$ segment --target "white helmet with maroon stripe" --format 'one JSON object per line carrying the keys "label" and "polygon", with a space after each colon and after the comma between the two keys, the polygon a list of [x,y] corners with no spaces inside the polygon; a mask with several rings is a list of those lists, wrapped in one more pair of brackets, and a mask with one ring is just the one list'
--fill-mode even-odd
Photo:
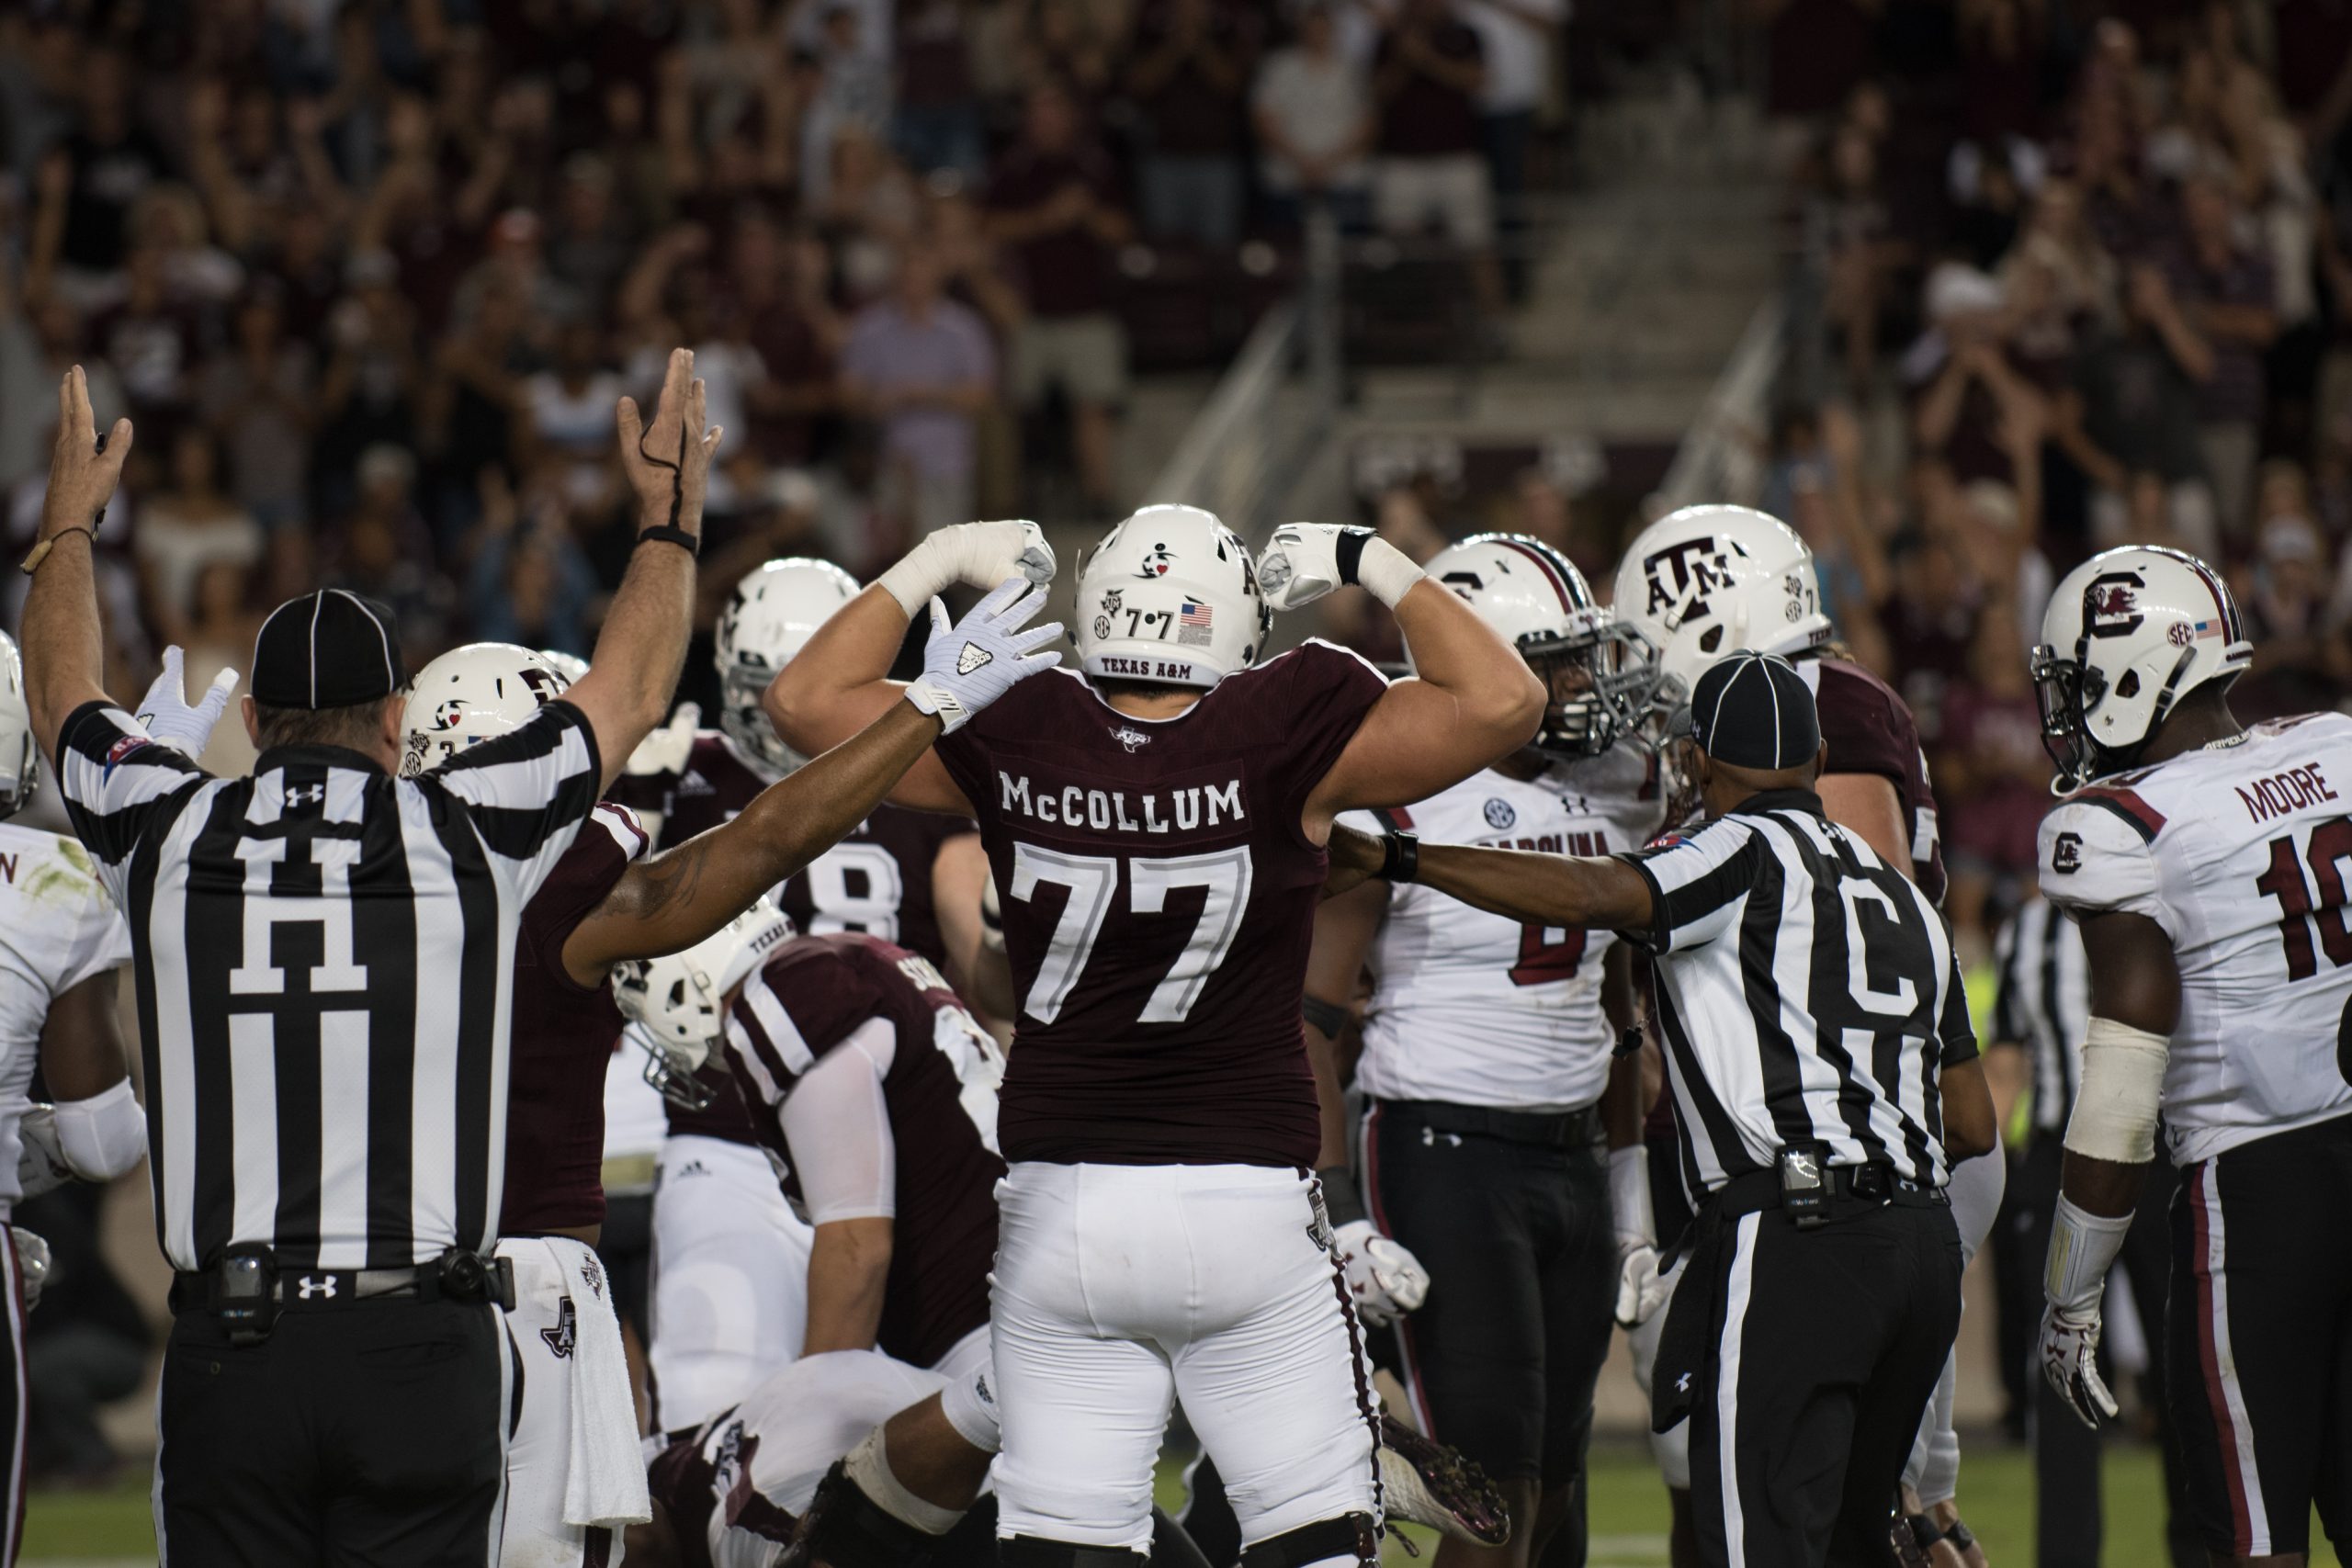
{"label": "white helmet with maroon stripe", "polygon": [[[1425,572],[1465,600],[1488,625],[1511,643],[1555,694],[1532,744],[1535,750],[1564,760],[1598,755],[1639,725],[1657,691],[1658,653],[1642,634],[1597,604],[1581,572],[1554,547],[1530,536],[1497,534],[1472,536],[1444,550],[1426,564]],[[1555,676],[1563,668],[1582,672],[1574,694],[1561,696]]]}
{"label": "white helmet with maroon stripe", "polygon": [[2199,558],[2164,547],[2120,547],[2095,555],[2059,581],[2045,611],[2041,638],[2030,656],[2041,712],[2044,745],[2059,766],[2053,790],[2064,794],[2096,777],[2128,767],[2183,696],[2211,682],[2231,682],[2250,665],[2252,653],[2233,596],[2216,572]]}
{"label": "white helmet with maroon stripe", "polygon": [[808,760],[782,741],[761,705],[765,689],[824,622],[861,592],[856,580],[840,567],[820,559],[797,558],[767,561],[742,577],[716,626],[714,661],[721,684],[720,728],[738,747],[784,773],[796,770]]}
{"label": "white helmet with maroon stripe", "polygon": [[1209,689],[1228,674],[1250,666],[1263,650],[1271,628],[1272,610],[1259,584],[1255,564],[1238,535],[1211,513],[1190,505],[1145,506],[1114,527],[1095,550],[1080,558],[1071,628],[1085,675]]}
{"label": "white helmet with maroon stripe", "polygon": [[403,714],[405,734],[401,774],[412,778],[438,765],[467,747],[505,735],[529,720],[544,704],[568,689],[571,682],[540,654],[518,645],[485,642],[463,646],[439,656],[416,673],[409,685]]}
{"label": "white helmet with maroon stripe", "polygon": [[1664,695],[1679,705],[1707,666],[1736,649],[1791,655],[1827,643],[1834,628],[1822,608],[1812,552],[1788,525],[1762,511],[1724,503],[1684,507],[1648,525],[1628,548],[1614,582],[1613,609],[1660,649]]}
{"label": "white helmet with maroon stripe", "polygon": [[17,642],[5,632],[0,632],[0,820],[14,816],[32,799],[39,781],[36,749],[26,694],[21,658]]}
{"label": "white helmet with maroon stripe", "polygon": [[614,1000],[651,1057],[644,1077],[668,1098],[693,1110],[708,1104],[709,1093],[693,1079],[725,1029],[727,996],[797,932],[791,920],[764,896],[721,929],[684,952],[652,959],[623,961],[612,968]]}

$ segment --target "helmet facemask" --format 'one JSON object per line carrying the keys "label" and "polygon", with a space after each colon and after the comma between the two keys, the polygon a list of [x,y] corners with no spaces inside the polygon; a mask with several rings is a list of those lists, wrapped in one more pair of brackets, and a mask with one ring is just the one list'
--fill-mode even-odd
{"label": "helmet facemask", "polygon": [[[2123,747],[2106,746],[2092,736],[2090,721],[2109,692],[2105,674],[2079,656],[2065,660],[2049,644],[2037,644],[2029,658],[2041,715],[2043,748],[2057,767],[2052,786],[2053,795],[2065,795],[2094,780],[2131,767],[2160,730],[2172,707],[2188,693],[2176,689],[2195,658],[2191,649],[2182,649],[2154,702],[2144,731]],[[2127,669],[2116,682],[2115,695],[2127,701],[2140,694],[2142,676],[2138,669]],[[2220,678],[2234,681],[2234,671]]]}
{"label": "helmet facemask", "polygon": [[1565,638],[1523,637],[1519,644],[1522,659],[1545,684],[1551,700],[1531,748],[1555,760],[1573,761],[1600,756],[1623,738],[1636,735],[1658,689],[1657,650],[1643,634],[1627,624],[1588,613],[1580,617],[1585,623]]}
{"label": "helmet facemask", "polygon": [[719,728],[736,748],[780,774],[790,774],[809,760],[783,741],[763,706],[764,694],[775,673],[741,660],[728,662],[722,670]]}
{"label": "helmet facemask", "polygon": [[[691,1112],[706,1111],[717,1099],[715,1091],[696,1076],[709,1058],[710,1039],[688,1039],[674,1030],[658,1028],[642,1021],[633,1021],[623,1032],[641,1046],[648,1056],[642,1077],[669,1102]],[[687,990],[699,987],[698,978],[681,967],[673,970],[669,997],[658,1006],[647,995],[654,977],[650,961],[631,960],[615,965],[612,978],[616,998],[635,1021],[655,1012],[674,1019],[691,1004]],[[716,1021],[719,1013],[713,998],[705,998],[705,1008]]]}

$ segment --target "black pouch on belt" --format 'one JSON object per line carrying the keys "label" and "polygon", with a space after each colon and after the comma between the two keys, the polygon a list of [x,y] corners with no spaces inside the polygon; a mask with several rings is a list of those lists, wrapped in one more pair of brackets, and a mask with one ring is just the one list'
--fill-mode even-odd
{"label": "black pouch on belt", "polygon": [[1703,1204],[1685,1235],[1690,1255],[1671,1301],[1654,1361],[1650,1392],[1652,1431],[1664,1433],[1687,1417],[1693,1403],[1696,1381],[1711,1348],[1724,1246],[1733,1230],[1718,1203]]}

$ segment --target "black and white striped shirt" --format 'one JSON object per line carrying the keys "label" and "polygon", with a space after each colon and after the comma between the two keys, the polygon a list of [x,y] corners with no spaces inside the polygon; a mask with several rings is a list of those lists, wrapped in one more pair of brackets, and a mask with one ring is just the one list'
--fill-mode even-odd
{"label": "black and white striped shirt", "polygon": [[1807,1142],[1827,1145],[1831,1165],[1890,1164],[1898,1176],[1939,1187],[1947,1178],[1938,1073],[1977,1054],[1960,974],[1945,921],[1925,895],[1852,832],[1828,821],[1810,790],[1759,793],[1736,811],[1655,848],[1624,857],[1650,882],[1655,918],[1648,932],[1629,933],[1656,953],[1657,1010],[1677,1101],[1687,1188],[1701,1193],[1752,1170],[1771,1168],[1780,1148]]}
{"label": "black and white striped shirt", "polygon": [[200,1269],[233,1243],[269,1243],[284,1269],[372,1269],[427,1261],[453,1245],[485,1250],[493,1241],[503,1184],[513,959],[519,917],[595,803],[599,768],[594,735],[579,710],[559,700],[512,735],[471,748],[421,780],[398,780],[364,755],[336,748],[285,747],[263,753],[252,777],[217,780],[108,704],[86,704],[62,727],[61,785],[74,825],[130,926],[160,1242],[175,1268]]}
{"label": "black and white striped shirt", "polygon": [[2076,923],[2042,899],[2033,897],[2021,905],[2002,928],[1996,939],[1997,990],[1992,1037],[1995,1044],[2020,1044],[2028,1053],[2033,1075],[2032,1125],[2036,1134],[2064,1133],[2079,1079],[2079,1052],[2089,1017],[2087,963]]}

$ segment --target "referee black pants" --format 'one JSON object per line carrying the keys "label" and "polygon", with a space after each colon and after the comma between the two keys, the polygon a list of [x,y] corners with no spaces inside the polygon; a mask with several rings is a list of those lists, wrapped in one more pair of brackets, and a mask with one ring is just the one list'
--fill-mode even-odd
{"label": "referee black pants", "polygon": [[[2102,1435],[2085,1426],[2033,1364],[2031,1388],[2038,1568],[2100,1568],[2103,1533],[2101,1486]],[[2153,1167],[2119,1260],[2131,1282],[2132,1299],[2151,1357],[2146,1389],[2156,1410],[2167,1506],[2166,1545],[2175,1568],[2205,1568],[2206,1553],[2191,1525],[2185,1499],[2183,1471],[2164,1395],[2165,1308],[2169,1253],[2165,1211],[2177,1179],[2168,1162],[2159,1159]],[[2038,1284],[2052,1235],[2063,1159],[2061,1138],[2055,1133],[2038,1134],[2026,1152],[2019,1186],[2025,1256],[2035,1269],[2034,1308],[2039,1313],[2042,1295]]]}
{"label": "referee black pants", "polygon": [[[1666,1336],[1696,1351],[1687,1358],[1661,1352],[1656,1374],[1660,1381],[1689,1375],[1692,1501],[1702,1558],[1726,1568],[1810,1568],[1893,1564],[1888,1527],[1903,1469],[1961,1322],[1962,1247],[1949,1208],[1885,1206],[1861,1211],[1811,1230],[1799,1230],[1776,1208],[1720,1220],[1719,1246],[1702,1241],[1690,1268],[1707,1267],[1709,1289],[1693,1290],[1690,1273],[1678,1290]],[[1681,1321],[1686,1310],[1705,1314],[1699,1322]]]}
{"label": "referee black pants", "polygon": [[389,1567],[497,1563],[503,1511],[505,1449],[514,1390],[512,1358],[499,1311],[487,1303],[393,1299],[334,1309],[288,1310],[262,1344],[234,1347],[216,1320],[204,1311],[181,1312],[168,1339],[159,1393],[156,1523],[163,1559],[176,1568],[280,1563]]}

